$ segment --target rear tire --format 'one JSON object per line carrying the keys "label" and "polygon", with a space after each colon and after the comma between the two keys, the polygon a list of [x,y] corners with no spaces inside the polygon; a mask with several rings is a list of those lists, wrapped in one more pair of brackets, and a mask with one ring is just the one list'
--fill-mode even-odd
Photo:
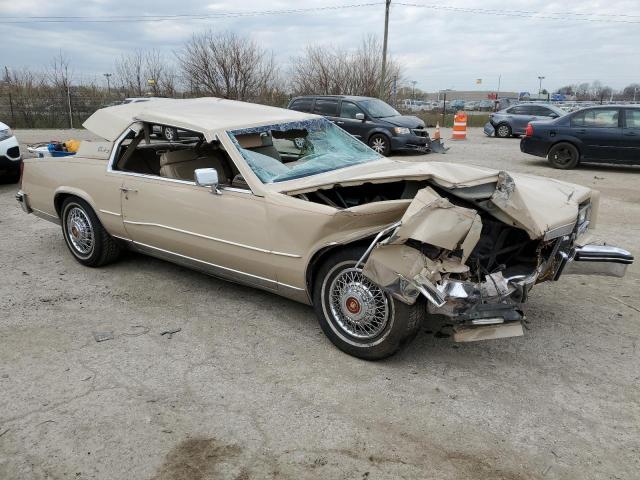
{"label": "rear tire", "polygon": [[121,247],[108,233],[103,227],[94,211],[87,202],[76,197],[69,197],[63,202],[61,210],[61,223],[65,242],[70,251],[78,262],[88,267],[99,267],[115,261],[121,253]]}
{"label": "rear tire", "polygon": [[178,140],[178,134],[176,129],[171,127],[163,127],[163,128],[162,132],[165,139],[170,142],[173,142]]}
{"label": "rear tire", "polygon": [[553,168],[562,169],[573,169],[578,165],[580,157],[578,149],[574,145],[564,142],[555,145],[549,150],[548,157],[549,162]]}
{"label": "rear tire", "polygon": [[377,285],[362,275],[361,268],[356,269],[355,265],[364,252],[364,248],[351,247],[341,250],[329,257],[318,270],[313,290],[313,298],[314,308],[322,330],[335,346],[346,353],[356,357],[368,360],[378,360],[391,356],[415,337],[426,315],[426,306],[421,299],[413,305],[407,305],[394,299]]}
{"label": "rear tire", "polygon": [[512,136],[512,131],[511,127],[507,124],[503,123],[504,124],[499,124],[496,128],[495,133],[496,137],[503,138],[508,138]]}

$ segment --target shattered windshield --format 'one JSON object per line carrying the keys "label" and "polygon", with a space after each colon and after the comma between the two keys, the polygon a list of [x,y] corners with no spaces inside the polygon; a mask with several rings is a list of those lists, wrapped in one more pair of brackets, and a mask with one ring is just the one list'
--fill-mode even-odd
{"label": "shattered windshield", "polygon": [[382,157],[363,143],[324,118],[249,128],[228,132],[230,137],[252,170],[263,183],[273,183],[305,177],[346,167],[357,164],[378,160]]}

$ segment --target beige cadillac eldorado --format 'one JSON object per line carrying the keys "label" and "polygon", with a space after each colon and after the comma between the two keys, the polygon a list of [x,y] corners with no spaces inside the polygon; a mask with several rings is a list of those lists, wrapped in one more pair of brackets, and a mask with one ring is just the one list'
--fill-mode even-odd
{"label": "beige cadillac eldorado", "polygon": [[[634,258],[624,249],[589,243],[598,208],[598,193],[587,188],[545,178],[448,163],[386,159],[324,118],[300,112],[214,98],[182,100],[158,100],[104,108],[92,115],[83,126],[105,140],[101,142],[82,142],[76,155],[62,158],[26,159],[18,200],[25,211],[60,224],[68,250],[83,266],[100,267],[116,260],[126,247],[312,305],[324,332],[339,349],[361,358],[378,359],[391,355],[415,335],[427,315],[448,315],[456,325],[454,339],[464,341],[522,335],[523,306],[533,285],[572,273],[622,275]],[[153,133],[170,126],[178,133],[170,143]]]}

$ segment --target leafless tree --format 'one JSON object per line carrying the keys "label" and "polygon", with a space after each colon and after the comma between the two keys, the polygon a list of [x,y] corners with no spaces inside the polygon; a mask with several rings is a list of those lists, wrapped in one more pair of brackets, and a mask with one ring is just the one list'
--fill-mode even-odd
{"label": "leafless tree", "polygon": [[262,48],[252,39],[240,36],[232,32],[216,33],[210,31],[194,35],[177,55],[184,81],[189,87],[192,94],[204,94],[239,100],[257,100],[263,95],[277,87],[278,76],[273,54]]}
{"label": "leafless tree", "polygon": [[[359,47],[354,52],[325,46],[308,46],[303,56],[293,57],[290,75],[291,89],[297,94],[346,94],[370,96],[378,96],[380,90],[382,46],[375,36],[369,36],[364,38]],[[384,90],[389,96],[394,80],[400,81],[402,75],[400,65],[392,59],[388,59],[384,82]]]}
{"label": "leafless tree", "polygon": [[172,67],[158,50],[136,50],[121,57],[116,63],[116,74],[119,83],[128,96],[144,96],[147,92],[154,96],[174,96],[176,92],[176,74]]}

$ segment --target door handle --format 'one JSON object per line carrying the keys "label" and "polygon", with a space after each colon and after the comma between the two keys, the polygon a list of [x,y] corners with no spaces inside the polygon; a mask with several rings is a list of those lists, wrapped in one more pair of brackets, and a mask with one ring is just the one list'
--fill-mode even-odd
{"label": "door handle", "polygon": [[136,193],[139,191],[135,189],[130,189],[125,187],[120,187],[120,190],[125,193]]}
{"label": "door handle", "polygon": [[586,129],[579,129],[575,131],[577,132],[575,133],[579,133],[582,134],[586,133]]}
{"label": "door handle", "polygon": [[339,125],[341,125],[345,123],[344,121],[336,121],[335,123]]}
{"label": "door handle", "polygon": [[627,136],[636,136],[636,133],[634,132],[625,132],[624,135]]}

